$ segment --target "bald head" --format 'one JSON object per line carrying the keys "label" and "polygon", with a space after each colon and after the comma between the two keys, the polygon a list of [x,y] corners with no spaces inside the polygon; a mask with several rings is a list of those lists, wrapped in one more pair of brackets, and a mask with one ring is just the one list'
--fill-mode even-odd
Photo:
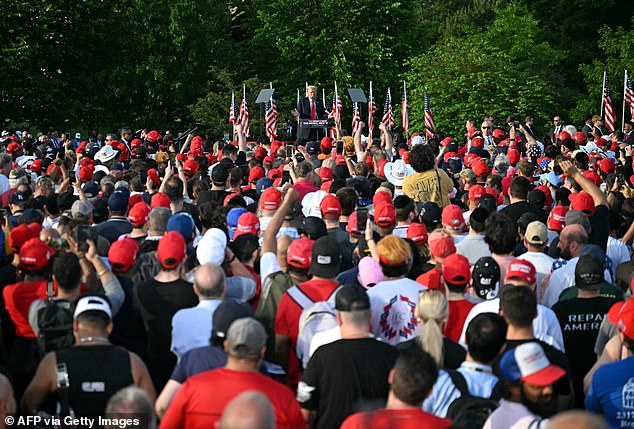
{"label": "bald head", "polygon": [[584,245],[588,243],[588,236],[587,232],[583,226],[578,224],[569,225],[564,228],[561,233],[561,237],[563,237],[569,242],[574,242],[578,244]]}
{"label": "bald head", "polygon": [[239,395],[230,402],[224,409],[220,424],[217,428],[222,429],[275,429],[275,415],[271,404],[268,398],[262,393],[255,391],[248,391]]}
{"label": "bald head", "polygon": [[548,429],[566,429],[570,428],[581,429],[607,429],[608,427],[602,419],[585,411],[567,411],[557,415],[552,419],[548,425]]}
{"label": "bald head", "polygon": [[225,284],[225,274],[222,268],[218,265],[211,263],[200,265],[196,271],[194,277],[195,289],[198,295],[201,300],[208,299],[223,299],[226,287]]}

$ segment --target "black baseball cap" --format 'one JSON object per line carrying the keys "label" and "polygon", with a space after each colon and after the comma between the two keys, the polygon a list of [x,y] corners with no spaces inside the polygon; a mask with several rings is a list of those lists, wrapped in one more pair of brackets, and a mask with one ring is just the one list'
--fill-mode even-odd
{"label": "black baseball cap", "polygon": [[474,290],[478,298],[489,300],[493,299],[497,296],[499,291],[498,288],[501,272],[498,264],[495,259],[489,256],[485,256],[477,260],[472,271],[472,277]]}
{"label": "black baseball cap", "polygon": [[356,311],[364,311],[370,309],[370,302],[367,293],[363,287],[355,284],[345,284],[337,293],[335,299],[335,309],[339,311],[349,312]]}
{"label": "black baseball cap", "polygon": [[335,238],[325,236],[316,240],[313,246],[310,271],[314,275],[319,277],[328,279],[333,278],[339,274],[342,260],[341,249]]}

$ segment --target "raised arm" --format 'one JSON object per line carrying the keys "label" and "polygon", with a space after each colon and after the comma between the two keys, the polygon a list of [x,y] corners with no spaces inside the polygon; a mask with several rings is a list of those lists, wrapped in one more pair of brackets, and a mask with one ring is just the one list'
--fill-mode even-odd
{"label": "raised arm", "polygon": [[565,175],[573,180],[580,185],[583,190],[592,197],[596,207],[597,206],[603,205],[607,206],[608,204],[606,196],[594,183],[581,174],[571,161],[564,159],[559,161],[559,165],[562,169]]}
{"label": "raised arm", "polygon": [[297,202],[299,198],[299,194],[294,188],[289,188],[284,197],[284,199],[281,205],[272,218],[264,234],[261,252],[263,254],[268,252],[277,253],[277,241],[276,236],[283,222],[284,218],[287,213]]}

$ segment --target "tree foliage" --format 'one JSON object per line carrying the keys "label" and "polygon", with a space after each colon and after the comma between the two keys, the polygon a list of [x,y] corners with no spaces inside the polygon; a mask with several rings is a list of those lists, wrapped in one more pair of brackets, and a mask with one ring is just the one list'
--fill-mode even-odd
{"label": "tree foliage", "polygon": [[4,31],[0,33],[0,113],[4,128],[24,126],[73,131],[97,127],[110,130],[123,126],[184,129],[195,119],[217,137],[230,128],[226,121],[230,91],[247,82],[253,121],[259,121],[260,107],[253,104],[258,91],[272,81],[281,121],[290,120],[298,88],[303,92],[305,81],[326,88],[326,99],[332,100],[333,82],[337,80],[344,103],[344,127],[349,123],[351,105],[345,88],[358,87],[366,89],[372,80],[379,110],[387,87],[391,87],[396,113],[402,79],[408,79],[412,126],[422,127],[422,90],[428,85],[438,128],[456,133],[466,116],[528,114],[544,121],[555,112],[578,122],[584,114],[598,111],[603,68],[609,71],[615,102],[620,102],[624,67],[632,69],[632,0],[581,1],[572,3],[561,0],[284,0],[81,0],[3,0]]}
{"label": "tree foliage", "polygon": [[451,37],[438,43],[426,53],[412,59],[408,64],[410,68],[406,75],[411,88],[410,119],[414,129],[424,129],[423,89],[428,86],[437,130],[458,136],[466,119],[491,114],[502,120],[509,114],[530,115],[539,118],[548,118],[551,113],[558,108],[558,94],[564,90],[559,75],[548,70],[563,53],[554,49],[547,42],[540,42],[541,31],[538,23],[523,6],[513,4],[497,11],[495,18],[485,31],[468,30],[466,35],[459,37]]}
{"label": "tree foliage", "polygon": [[[600,36],[598,46],[604,55],[605,60],[594,59],[590,64],[581,65],[579,69],[584,79],[587,90],[582,98],[580,98],[575,109],[571,113],[571,119],[580,122],[585,114],[599,114],[601,105],[601,94],[604,70],[607,72],[611,90],[611,97],[616,109],[619,126],[622,113],[623,94],[624,70],[629,70],[631,80],[634,72],[634,30],[621,27],[612,29],[606,26],[599,30]],[[626,118],[630,119],[629,113],[626,109]],[[634,17],[631,22],[634,26]]]}

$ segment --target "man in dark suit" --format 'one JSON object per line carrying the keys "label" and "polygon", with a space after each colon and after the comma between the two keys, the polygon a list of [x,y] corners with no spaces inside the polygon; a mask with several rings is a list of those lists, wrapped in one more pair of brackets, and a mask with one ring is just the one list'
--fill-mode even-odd
{"label": "man in dark suit", "polygon": [[554,126],[550,129],[549,134],[552,142],[556,141],[555,140],[557,135],[563,131],[563,124],[559,115],[555,115],[553,118],[553,122]]}
{"label": "man in dark suit", "polygon": [[536,138],[536,136],[532,127],[533,127],[534,121],[532,117],[530,116],[526,116],[525,121],[524,129],[526,133],[535,138]]}
{"label": "man in dark suit", "polygon": [[[328,117],[322,101],[317,99],[317,87],[313,86],[307,86],[307,97],[299,101],[297,105],[297,112],[300,119],[322,119]],[[297,134],[298,138],[298,142],[307,141],[318,141],[325,135],[323,129],[307,128],[302,128],[300,124]]]}
{"label": "man in dark suit", "polygon": [[625,135],[624,143],[630,145],[634,144],[634,122],[630,120],[624,122],[623,131]]}

